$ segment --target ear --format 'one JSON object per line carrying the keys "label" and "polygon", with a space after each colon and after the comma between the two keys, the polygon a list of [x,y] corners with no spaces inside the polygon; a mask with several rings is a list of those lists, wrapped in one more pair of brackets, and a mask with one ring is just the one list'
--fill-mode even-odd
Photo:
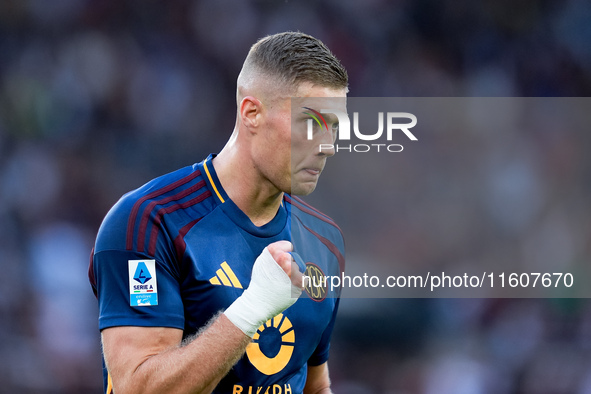
{"label": "ear", "polygon": [[241,101],[239,110],[239,114],[242,122],[249,130],[253,131],[260,125],[262,113],[262,102],[256,98],[252,96],[245,96]]}

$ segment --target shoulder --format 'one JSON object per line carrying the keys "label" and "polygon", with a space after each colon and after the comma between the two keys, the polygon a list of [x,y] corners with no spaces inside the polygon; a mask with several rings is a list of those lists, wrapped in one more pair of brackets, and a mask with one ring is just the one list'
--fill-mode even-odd
{"label": "shoulder", "polygon": [[340,228],[332,218],[310,205],[297,196],[291,196],[286,194],[284,198],[287,204],[292,217],[292,225],[299,225],[305,230],[313,235],[329,248],[344,265],[344,258],[345,250],[343,234]]}
{"label": "shoulder", "polygon": [[291,213],[296,215],[303,220],[310,223],[314,223],[317,225],[324,223],[327,230],[337,233],[342,237],[342,231],[335,221],[329,216],[307,203],[302,199],[296,196],[286,195],[285,196],[285,201],[290,205]]}
{"label": "shoulder", "polygon": [[98,232],[95,248],[95,252],[106,250],[138,250],[138,243],[142,246],[151,226],[160,224],[165,214],[190,209],[192,213],[187,218],[206,215],[210,210],[208,204],[198,204],[211,195],[208,189],[203,175],[197,165],[185,167],[165,175],[155,178],[142,186],[126,194],[109,210],[102,223]]}

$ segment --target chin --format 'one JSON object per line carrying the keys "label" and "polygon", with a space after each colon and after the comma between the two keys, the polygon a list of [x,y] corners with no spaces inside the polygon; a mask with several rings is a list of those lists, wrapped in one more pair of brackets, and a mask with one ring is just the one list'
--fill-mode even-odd
{"label": "chin", "polygon": [[291,185],[291,189],[288,193],[292,195],[302,196],[306,196],[312,193],[315,189],[318,183],[314,182],[312,183],[306,183],[295,185]]}

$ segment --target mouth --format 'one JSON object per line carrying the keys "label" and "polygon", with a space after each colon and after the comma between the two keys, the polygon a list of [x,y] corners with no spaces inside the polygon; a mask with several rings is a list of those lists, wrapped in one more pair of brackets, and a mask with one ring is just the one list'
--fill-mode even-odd
{"label": "mouth", "polygon": [[320,174],[322,170],[318,168],[304,168],[304,171],[311,175],[316,176],[320,175]]}

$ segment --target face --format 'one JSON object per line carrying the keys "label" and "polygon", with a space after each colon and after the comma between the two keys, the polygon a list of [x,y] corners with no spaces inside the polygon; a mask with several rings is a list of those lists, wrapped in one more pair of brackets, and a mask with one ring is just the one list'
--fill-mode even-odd
{"label": "face", "polygon": [[[258,167],[266,178],[280,191],[296,195],[308,195],[315,189],[320,175],[326,163],[326,159],[334,154],[334,149],[330,148],[334,143],[339,122],[334,114],[322,114],[323,121],[314,111],[320,112],[321,109],[335,109],[346,112],[346,89],[339,90],[313,85],[309,83],[301,83],[294,98],[282,98],[269,105],[265,105],[265,126],[261,133],[265,138],[263,143],[259,142],[258,152],[253,155]],[[312,134],[308,133],[308,125],[309,119],[312,123]],[[314,115],[318,119],[321,126],[316,122],[310,114]],[[322,143],[323,149],[319,150]]]}

